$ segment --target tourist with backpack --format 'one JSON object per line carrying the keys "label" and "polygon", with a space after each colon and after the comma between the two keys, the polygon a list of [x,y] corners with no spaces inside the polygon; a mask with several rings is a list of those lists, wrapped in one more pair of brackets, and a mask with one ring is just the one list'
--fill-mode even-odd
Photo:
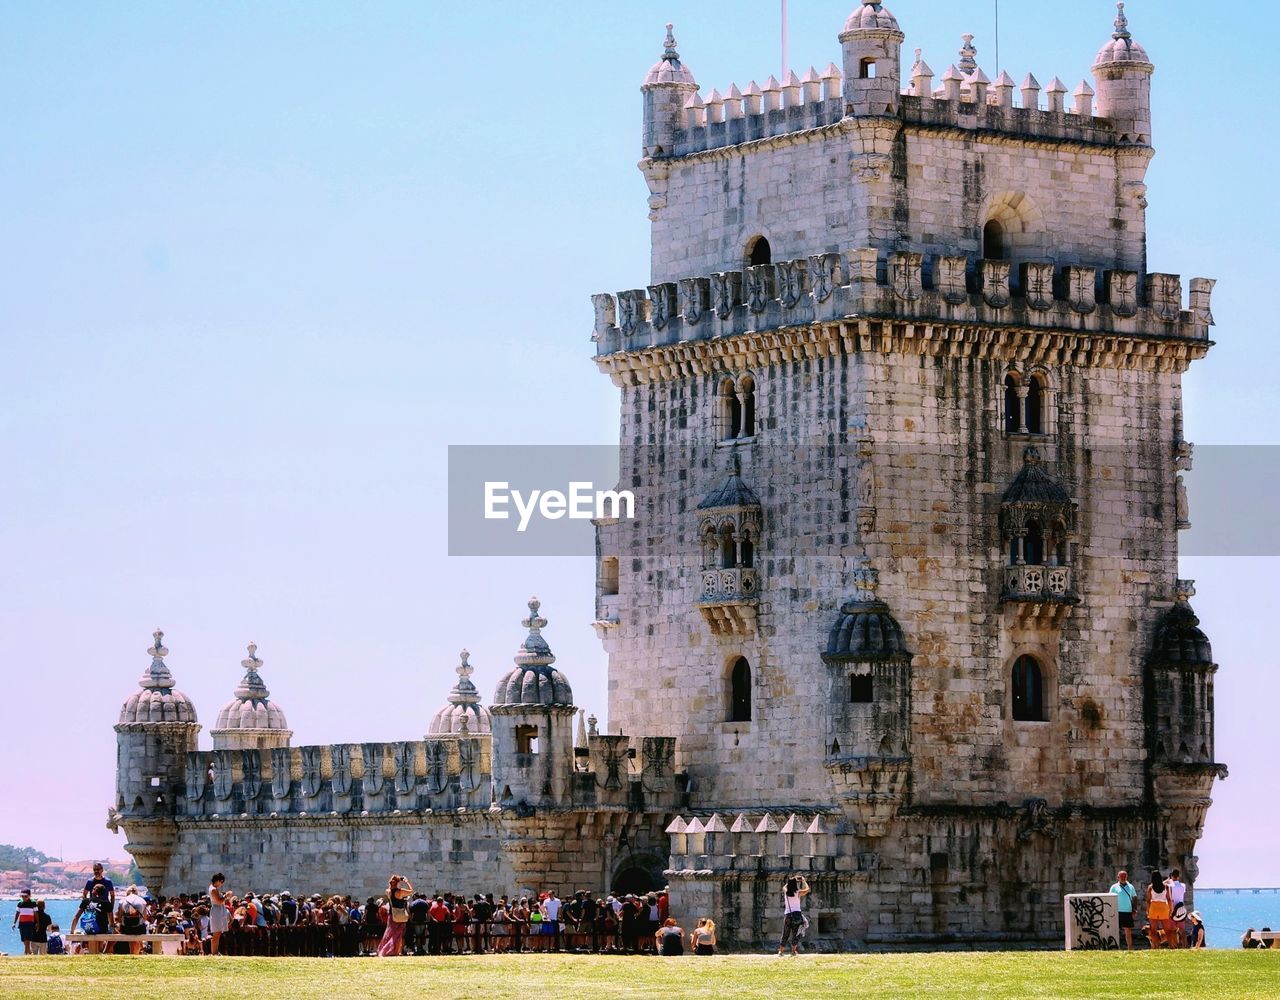
{"label": "tourist with backpack", "polygon": [[[140,894],[137,885],[130,885],[118,904],[116,914],[117,925],[121,934],[140,936],[146,934],[147,902]],[[129,952],[134,956],[142,953],[142,941],[129,942]]]}

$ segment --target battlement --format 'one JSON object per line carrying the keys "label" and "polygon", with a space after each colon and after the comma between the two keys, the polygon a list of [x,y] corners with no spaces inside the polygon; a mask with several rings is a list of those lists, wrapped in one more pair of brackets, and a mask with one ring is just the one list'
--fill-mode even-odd
{"label": "battlement", "polygon": [[844,254],[831,253],[652,285],[647,288],[593,296],[596,319],[593,336],[599,358],[650,349],[854,319],[902,320],[927,326],[992,327],[1191,342],[1208,347],[1213,279],[1192,278],[1189,305],[1184,308],[1181,276],[1032,261],[1015,263],[953,255],[924,255],[913,252],[881,253],[873,248],[860,248]]}
{"label": "battlement", "polygon": [[[189,753],[186,758],[185,789],[178,808],[180,818],[293,817],[378,814],[395,815],[486,810],[497,812],[522,807],[496,797],[493,782],[493,747],[490,735],[412,741],[251,749],[224,749]],[[674,772],[675,738],[592,734],[585,745],[575,748],[567,800],[556,805],[568,808],[668,808],[674,803],[679,781]],[[531,765],[537,754],[519,754],[511,766]]]}
{"label": "battlement", "polygon": [[[933,71],[918,60],[910,88],[903,89],[897,113],[903,124],[926,130],[948,130],[1004,136],[1012,140],[1034,140],[1099,146],[1144,143],[1149,137],[1119,132],[1112,121],[1094,113],[1094,89],[1082,79],[1068,103],[1066,86],[1055,77],[1044,92],[1034,75],[1028,74],[1019,88],[1006,73],[1000,73],[994,86],[979,68],[965,76],[954,65],[948,69],[939,88],[932,88]],[[743,91],[733,84],[724,94],[714,89],[705,97],[698,91],[684,101],[684,120],[675,131],[670,157],[687,157],[782,137],[792,141],[855,129],[856,119],[848,116],[841,71],[832,63],[820,74],[812,66],[801,78],[791,71],[783,84],[771,76],[762,87],[752,80]]]}
{"label": "battlement", "polygon": [[790,873],[801,871],[861,874],[869,878],[876,865],[876,855],[855,849],[856,830],[843,815],[812,812],[738,814],[729,818],[714,813],[707,817],[677,815],[666,829],[671,845],[668,876],[692,876],[715,872],[766,873]]}

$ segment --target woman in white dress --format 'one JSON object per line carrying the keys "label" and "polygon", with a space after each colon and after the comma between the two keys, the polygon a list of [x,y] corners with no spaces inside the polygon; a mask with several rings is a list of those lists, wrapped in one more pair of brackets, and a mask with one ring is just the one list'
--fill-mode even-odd
{"label": "woman in white dress", "polygon": [[224,890],[225,877],[222,873],[218,873],[213,876],[209,887],[210,909],[209,918],[210,940],[210,955],[219,955],[219,944],[222,933],[228,930],[230,918],[229,911],[227,907],[227,896]]}

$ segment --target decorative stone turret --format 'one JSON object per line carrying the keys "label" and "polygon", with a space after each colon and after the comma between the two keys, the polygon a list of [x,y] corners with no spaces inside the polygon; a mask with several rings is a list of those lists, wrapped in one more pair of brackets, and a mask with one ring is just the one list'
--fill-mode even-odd
{"label": "decorative stone turret", "polygon": [[555,657],[541,631],[549,622],[539,614],[540,602],[535,596],[528,601],[529,615],[521,624],[530,631],[514,656],[515,667],[499,680],[491,707],[493,739],[494,782],[499,805],[521,811],[564,803],[569,792],[568,782],[574,768],[573,721],[576,713],[571,687],[562,673],[554,668]]}
{"label": "decorative stone turret", "polygon": [[1007,559],[1004,575],[1003,601],[1012,602],[1075,604],[1079,601],[1072,576],[1071,549],[1075,531],[1076,507],[1065,487],[1044,470],[1040,451],[1033,446],[1024,450],[1024,466],[1002,496],[1001,517],[1003,544]]}
{"label": "decorative stone turret", "polygon": [[1129,33],[1124,1],[1119,3],[1113,38],[1099,51],[1093,67],[1096,89],[1097,115],[1110,119],[1120,136],[1120,144],[1151,145],[1151,113],[1150,84],[1154,68],[1144,48]]}
{"label": "decorative stone turret", "polygon": [[896,115],[899,105],[901,73],[901,47],[905,38],[894,15],[877,0],[865,0],[849,17],[839,38],[843,48],[845,101],[847,113],[860,116]]}
{"label": "decorative stone turret", "polygon": [[906,780],[910,764],[911,720],[911,660],[902,629],[886,604],[877,598],[878,576],[874,569],[863,563],[854,572],[855,598],[842,606],[822,656],[830,675],[830,719],[824,747],[826,762],[848,816],[859,836],[881,837],[904,798]]}
{"label": "decorative stone turret", "polygon": [[491,716],[488,710],[480,704],[480,693],[470,678],[475,671],[469,662],[469,652],[465,649],[460,652],[460,663],[456,670],[459,680],[448,696],[448,704],[437,712],[431,722],[427,737],[453,736],[464,737],[491,733]]}
{"label": "decorative stone turret", "polygon": [[1195,594],[1194,580],[1177,580],[1175,603],[1158,622],[1154,634],[1145,677],[1147,726],[1153,790],[1160,824],[1161,864],[1181,867],[1188,883],[1193,884],[1198,867],[1193,849],[1202,833],[1214,779],[1227,777],[1227,766],[1214,760],[1213,703],[1213,678],[1217,671],[1210,643],[1188,601]]}
{"label": "decorative stone turret", "polygon": [[152,662],[139,681],[139,689],[123,704],[116,727],[118,753],[116,802],[109,811],[108,827],[116,832],[122,825],[128,839],[126,848],[134,857],[150,890],[158,892],[177,835],[173,818],[184,791],[186,754],[196,750],[199,727],[194,706],[187,696],[176,689],[174,678],[164,660],[168,652],[162,643],[163,631],[155,630],[153,646],[148,649]]}
{"label": "decorative stone turret", "polygon": [[668,23],[663,55],[648,73],[642,88],[644,106],[643,123],[643,152],[646,157],[660,157],[672,154],[675,144],[675,131],[684,126],[685,104],[689,97],[697,94],[698,86],[691,71],[681,62],[673,32],[673,25]]}
{"label": "decorative stone turret", "polygon": [[256,654],[257,644],[251,643],[247,646],[248,657],[242,661],[245,673],[231,700],[223,706],[211,731],[215,750],[288,747],[292,736],[284,714],[280,707],[270,701],[270,693],[258,672],[263,662]]}

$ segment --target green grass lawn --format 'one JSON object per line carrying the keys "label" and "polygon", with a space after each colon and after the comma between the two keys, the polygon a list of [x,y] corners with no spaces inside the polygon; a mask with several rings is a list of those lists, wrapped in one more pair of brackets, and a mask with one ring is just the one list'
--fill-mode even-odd
{"label": "green grass lawn", "polygon": [[1280,998],[1280,952],[1204,951],[1173,953],[967,953],[801,957],[743,956],[668,959],[601,956],[543,956],[319,960],[295,959],[222,959],[98,956],[0,959],[0,997],[134,999],[159,996],[203,1000],[258,998],[401,998],[420,994],[432,1000],[461,997],[496,999],[631,997],[655,1000],[677,997],[754,998],[819,998],[837,1000],[853,997],[1005,998],[1185,997],[1189,1000]]}

